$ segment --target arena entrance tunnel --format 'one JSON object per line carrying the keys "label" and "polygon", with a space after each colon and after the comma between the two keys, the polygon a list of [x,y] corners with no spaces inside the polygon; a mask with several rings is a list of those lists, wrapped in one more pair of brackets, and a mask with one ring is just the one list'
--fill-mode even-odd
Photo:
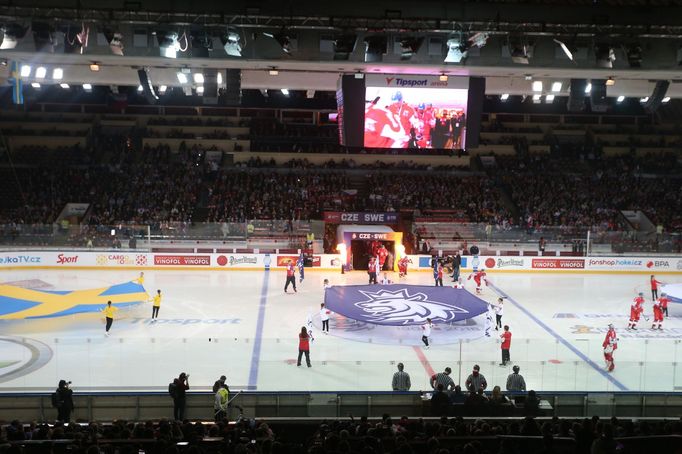
{"label": "arena entrance tunnel", "polygon": [[402,242],[403,233],[393,231],[389,226],[381,225],[340,225],[337,229],[337,249],[341,255],[342,262],[348,270],[367,270],[369,258],[381,243],[389,250],[383,270],[388,271],[397,271],[397,261],[405,254]]}

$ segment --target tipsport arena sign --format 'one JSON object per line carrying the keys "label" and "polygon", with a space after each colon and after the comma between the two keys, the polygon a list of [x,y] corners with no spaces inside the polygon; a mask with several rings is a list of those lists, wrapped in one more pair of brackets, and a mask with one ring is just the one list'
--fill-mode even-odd
{"label": "tipsport arena sign", "polygon": [[434,88],[457,89],[469,89],[469,77],[464,77],[450,76],[445,80],[441,80],[439,76],[426,76],[422,75],[418,76],[402,75],[369,74],[365,76],[366,78],[366,87],[383,87],[406,88]]}

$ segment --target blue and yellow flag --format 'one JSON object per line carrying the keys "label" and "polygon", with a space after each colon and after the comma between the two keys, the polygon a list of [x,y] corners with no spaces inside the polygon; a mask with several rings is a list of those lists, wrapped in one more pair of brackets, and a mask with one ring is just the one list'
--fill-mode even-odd
{"label": "blue and yellow flag", "polygon": [[10,76],[9,81],[12,87],[12,99],[14,104],[24,104],[23,91],[23,84],[20,71],[21,67],[21,63],[16,61],[11,61],[10,66]]}

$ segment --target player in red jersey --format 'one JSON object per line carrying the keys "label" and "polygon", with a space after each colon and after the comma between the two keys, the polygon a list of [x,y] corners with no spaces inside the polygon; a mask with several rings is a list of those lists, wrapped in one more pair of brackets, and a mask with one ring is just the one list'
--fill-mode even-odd
{"label": "player in red jersey", "polygon": [[385,245],[381,244],[380,245],[377,251],[377,255],[379,260],[379,269],[382,270],[386,261],[386,259],[388,255],[388,251],[385,246]]}
{"label": "player in red jersey", "polygon": [[377,105],[378,97],[374,102],[370,103],[366,109],[365,116],[365,130],[364,145],[369,148],[404,148],[408,135],[402,127],[400,121],[389,111]]}
{"label": "player in red jersey", "polygon": [[653,318],[652,329],[657,329],[662,330],[663,315],[663,311],[660,303],[660,299],[653,304]]}
{"label": "player in red jersey", "polygon": [[665,317],[668,317],[668,304],[670,301],[666,293],[662,293],[660,297],[661,298],[658,298],[659,305],[660,303],[662,313],[665,314]]}
{"label": "player in red jersey", "polygon": [[658,297],[658,286],[664,284],[663,282],[656,280],[654,275],[650,275],[650,282],[652,298],[652,301],[655,301]]}
{"label": "player in red jersey", "polygon": [[609,372],[613,371],[615,366],[613,354],[617,348],[617,344],[618,340],[615,330],[612,324],[608,324],[609,329],[607,333],[603,342],[603,351],[604,357],[606,364],[606,368]]}
{"label": "player in red jersey", "polygon": [[482,269],[475,273],[472,273],[468,278],[469,281],[473,276],[473,278],[476,284],[476,292],[479,293],[481,292],[481,283],[484,282],[486,286],[488,286],[487,275],[485,271],[485,269]]}
{"label": "player in red jersey", "polygon": [[636,325],[639,321],[641,315],[643,311],[643,305],[644,299],[643,294],[644,293],[640,292],[633,302],[630,309],[630,317],[628,327],[628,329],[636,329]]}
{"label": "player in red jersey", "polygon": [[398,262],[399,273],[399,277],[405,277],[407,274],[408,268],[408,264],[413,262],[406,256],[402,256]]}

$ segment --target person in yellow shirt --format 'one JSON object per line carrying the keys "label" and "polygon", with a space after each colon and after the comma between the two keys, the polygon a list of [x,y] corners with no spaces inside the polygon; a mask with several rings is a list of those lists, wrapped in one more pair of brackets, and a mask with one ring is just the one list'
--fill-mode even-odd
{"label": "person in yellow shirt", "polygon": [[107,301],[107,305],[102,310],[105,316],[106,322],[106,336],[109,336],[109,332],[111,327],[113,323],[115,313],[120,309],[112,305],[111,301]]}
{"label": "person in yellow shirt", "polygon": [[138,278],[133,282],[135,282],[141,285],[144,285],[144,272],[140,272],[140,274]]}
{"label": "person in yellow shirt", "polygon": [[158,315],[161,303],[161,290],[157,290],[157,294],[153,297],[153,302],[152,319],[154,319],[158,318]]}

